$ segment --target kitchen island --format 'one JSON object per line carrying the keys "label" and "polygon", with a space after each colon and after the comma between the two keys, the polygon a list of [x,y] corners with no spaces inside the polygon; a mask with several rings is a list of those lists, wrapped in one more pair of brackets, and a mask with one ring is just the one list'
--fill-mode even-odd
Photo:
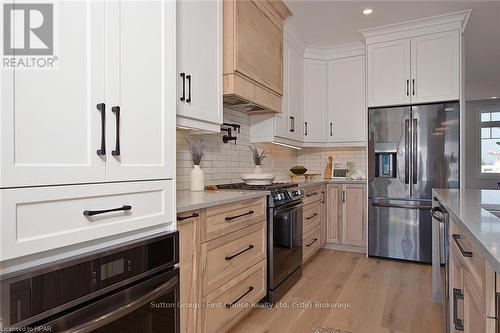
{"label": "kitchen island", "polygon": [[[445,214],[441,216],[435,216],[435,221],[442,220],[444,228],[438,228],[447,231],[444,234],[447,246],[442,247],[447,255],[446,287],[440,290],[447,290],[449,297],[442,298],[445,308],[443,312],[448,313],[447,320],[451,332],[498,332],[499,325],[500,277],[500,206],[500,191],[490,190],[454,190],[434,189],[433,194],[435,213],[441,211]],[[439,256],[435,245],[433,256],[439,264]],[[435,240],[438,234],[434,227],[433,236]],[[433,289],[439,284],[434,280]]]}

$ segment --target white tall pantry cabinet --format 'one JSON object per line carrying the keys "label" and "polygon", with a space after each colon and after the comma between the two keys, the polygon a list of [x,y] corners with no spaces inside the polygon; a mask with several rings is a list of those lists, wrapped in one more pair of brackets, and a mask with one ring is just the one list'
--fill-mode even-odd
{"label": "white tall pantry cabinet", "polygon": [[0,198],[1,234],[0,261],[132,231],[162,226],[164,230],[174,223],[174,205],[176,62],[176,3],[171,1],[90,1],[68,2],[61,1],[54,4],[56,28],[55,40],[58,59],[55,70],[2,70],[1,86],[2,108],[0,127],[1,131]]}

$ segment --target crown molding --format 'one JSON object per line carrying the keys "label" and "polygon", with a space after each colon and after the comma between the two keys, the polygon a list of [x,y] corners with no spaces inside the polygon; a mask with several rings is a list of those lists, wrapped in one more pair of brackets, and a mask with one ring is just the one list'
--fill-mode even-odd
{"label": "crown molding", "polygon": [[296,33],[295,33],[290,29],[285,27],[284,32],[284,38],[287,42],[289,44],[294,48],[301,54],[303,54],[306,48],[306,44],[298,37]]}
{"label": "crown molding", "polygon": [[323,60],[326,61],[344,58],[349,57],[365,55],[366,50],[365,43],[360,41],[356,42],[348,43],[330,47],[323,47],[311,45],[306,48],[304,54],[304,58],[307,59]]}
{"label": "crown molding", "polygon": [[463,33],[471,13],[470,9],[462,11],[446,14],[420,19],[371,28],[365,29],[359,31],[365,38],[368,44],[385,40],[399,38],[407,38],[424,34],[442,31],[459,30]]}

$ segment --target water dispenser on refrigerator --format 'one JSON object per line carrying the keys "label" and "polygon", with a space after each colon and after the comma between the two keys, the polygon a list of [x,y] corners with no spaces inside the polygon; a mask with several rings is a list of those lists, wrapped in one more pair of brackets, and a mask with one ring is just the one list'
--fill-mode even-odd
{"label": "water dispenser on refrigerator", "polygon": [[396,172],[397,158],[397,143],[376,143],[374,149],[375,147],[375,177],[386,178],[396,178],[397,176]]}

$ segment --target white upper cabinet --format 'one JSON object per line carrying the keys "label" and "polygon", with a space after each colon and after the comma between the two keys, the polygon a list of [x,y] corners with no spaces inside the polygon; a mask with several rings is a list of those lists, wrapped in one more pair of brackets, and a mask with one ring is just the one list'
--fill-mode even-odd
{"label": "white upper cabinet", "polygon": [[[303,56],[285,41],[284,48],[284,83],[283,106],[282,111],[287,115],[286,118],[280,118],[282,120],[287,120],[288,124],[288,132],[285,137],[294,140],[298,141],[302,140],[303,133],[302,110],[302,70]],[[276,124],[277,128],[279,128],[281,124]],[[278,123],[278,118],[276,118]]]}
{"label": "white upper cabinet", "polygon": [[177,124],[183,126],[206,131],[219,132],[223,119],[222,96],[222,8],[222,1],[184,1],[178,1],[177,16],[178,21],[177,42]]}
{"label": "white upper cabinet", "polygon": [[[172,178],[174,173],[172,159],[174,152],[175,90],[175,52],[176,48],[175,33],[175,3],[168,1],[130,1],[112,2],[107,6],[110,24],[108,43],[108,61],[109,67],[108,98],[111,103],[111,109],[108,113],[108,141],[109,149],[106,168],[106,180],[111,181],[157,179],[165,179]],[[109,10],[115,6],[117,10]]]}
{"label": "white upper cabinet", "polygon": [[[39,185],[100,182],[105,181],[105,155],[97,152],[101,148],[101,113],[96,106],[101,103],[106,103],[106,80],[105,37],[103,33],[106,29],[105,3],[96,1],[80,2],[57,2],[58,36],[56,54],[58,58],[55,69],[28,69],[2,70],[0,129],[1,141],[0,187],[30,186]],[[105,104],[106,117],[110,118],[109,104]]]}
{"label": "white upper cabinet", "polygon": [[327,111],[328,95],[327,62],[322,60],[309,59],[305,59],[303,67],[303,106],[304,128],[304,143],[323,143],[327,141]]}
{"label": "white upper cabinet", "polygon": [[368,86],[368,106],[372,107],[379,106],[406,104],[410,103],[410,39],[405,39],[401,40],[393,41],[367,45],[368,69],[367,78]]}
{"label": "white upper cabinet", "polygon": [[453,13],[363,30],[361,32],[366,39],[367,51],[367,95],[368,107],[372,107],[440,102],[456,100],[460,100],[461,74],[461,36],[465,29],[471,10]]}
{"label": "white upper cabinet", "polygon": [[3,70],[1,83],[2,107],[0,125],[1,141],[0,188],[12,187],[152,179],[171,179],[174,175],[173,165],[175,130],[175,2],[165,1],[68,1],[60,1],[53,5],[56,25],[55,69],[43,69]]}
{"label": "white upper cabinet", "polygon": [[328,68],[328,141],[333,143],[350,144],[356,145],[366,143],[366,115],[367,113],[365,101],[365,56],[357,56],[329,61]]}
{"label": "white upper cabinet", "polygon": [[423,103],[439,101],[454,100],[459,99],[460,85],[460,31],[450,31],[448,32],[440,33],[416,37],[411,39],[411,70],[412,84],[411,99],[412,103]]}

